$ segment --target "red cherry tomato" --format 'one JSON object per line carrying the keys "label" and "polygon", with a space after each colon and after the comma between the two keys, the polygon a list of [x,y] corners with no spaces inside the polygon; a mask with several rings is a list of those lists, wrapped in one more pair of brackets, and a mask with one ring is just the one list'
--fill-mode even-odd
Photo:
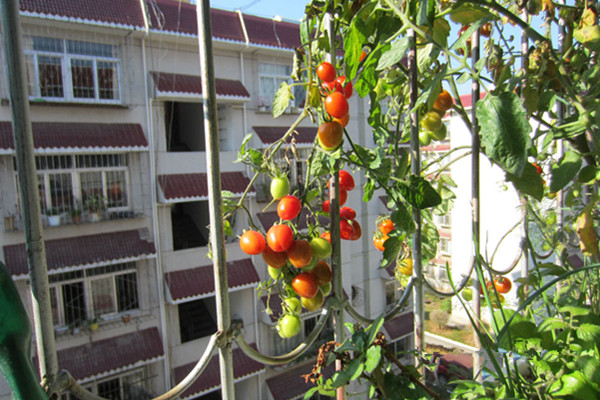
{"label": "red cherry tomato", "polygon": [[316,73],[320,80],[324,82],[329,82],[334,81],[336,77],[336,73],[335,68],[331,63],[327,62],[322,62],[317,68]]}
{"label": "red cherry tomato", "polygon": [[336,87],[336,91],[338,91],[342,93],[347,99],[351,97],[353,93],[353,86],[352,81],[347,80],[349,81],[346,82],[346,77],[345,76],[341,76],[337,77],[336,82],[339,83],[339,87]]}
{"label": "red cherry tomato", "polygon": [[287,195],[280,200],[278,204],[277,211],[279,217],[284,220],[291,220],[297,217],[301,210],[301,201],[295,196],[291,195]]}
{"label": "red cherry tomato", "polygon": [[239,243],[241,250],[247,254],[251,255],[255,255],[260,254],[264,251],[266,245],[264,236],[260,232],[252,230],[248,230],[241,235]]}
{"label": "red cherry tomato", "polygon": [[318,142],[323,149],[327,151],[331,151],[336,149],[342,142],[344,133],[342,125],[338,121],[332,120],[334,121],[328,121],[321,124],[318,130]]}
{"label": "red cherry tomato", "polygon": [[331,243],[331,235],[329,231],[325,231],[327,232],[324,232],[319,236],[325,239],[329,242]]}
{"label": "red cherry tomato", "polygon": [[297,268],[301,268],[307,265],[311,262],[313,256],[313,252],[309,242],[304,239],[299,239],[293,241],[291,245],[287,251],[287,256],[290,262],[293,266]]}
{"label": "red cherry tomato", "polygon": [[509,278],[503,277],[501,276],[494,279],[494,285],[498,293],[505,294],[509,292],[512,286],[512,284]]}
{"label": "red cherry tomato", "polygon": [[362,235],[362,230],[361,226],[358,221],[354,220],[353,219],[352,224],[354,231],[354,233],[350,240],[359,240]]}
{"label": "red cherry tomato", "polygon": [[343,88],[340,83],[336,80],[334,80],[330,82],[322,82],[321,85],[321,93],[323,96],[327,96],[327,95],[336,91],[343,93]]}
{"label": "red cherry tomato", "polygon": [[340,220],[340,235],[341,239],[348,240],[352,240],[355,234],[355,231],[352,222],[344,219]]}
{"label": "red cherry tomato", "polygon": [[341,93],[337,92],[333,92],[325,98],[325,109],[332,117],[337,118],[342,118],[348,114],[349,109],[349,105],[347,100],[345,96]]}
{"label": "red cherry tomato", "polygon": [[340,191],[339,202],[340,206],[346,203],[348,196],[347,190],[343,189],[340,189]]}
{"label": "red cherry tomato", "polygon": [[292,287],[295,292],[301,297],[309,298],[313,298],[317,294],[319,287],[315,276],[307,272],[303,272],[298,275],[293,279],[292,283]]}
{"label": "red cherry tomato", "polygon": [[355,182],[351,174],[348,172],[344,170],[340,170],[339,172],[340,186],[342,189],[347,190],[349,191],[354,189],[355,187]]}
{"label": "red cherry tomato", "polygon": [[262,253],[263,259],[268,266],[274,268],[279,269],[283,267],[287,262],[287,256],[286,252],[276,252],[267,245]]}
{"label": "red cherry tomato", "polygon": [[324,260],[319,260],[315,265],[310,271],[316,278],[318,285],[321,286],[326,284],[330,282],[332,278],[332,269],[330,265]]}
{"label": "red cherry tomato", "polygon": [[292,243],[294,238],[292,229],[288,225],[282,224],[278,224],[272,226],[267,232],[267,243],[270,248],[274,251],[279,252],[284,252],[288,250]]}
{"label": "red cherry tomato", "polygon": [[356,212],[352,208],[345,206],[340,208],[340,217],[349,220],[354,220],[356,217]]}
{"label": "red cherry tomato", "polygon": [[327,213],[329,213],[330,209],[330,200],[325,200],[322,205],[322,210]]}

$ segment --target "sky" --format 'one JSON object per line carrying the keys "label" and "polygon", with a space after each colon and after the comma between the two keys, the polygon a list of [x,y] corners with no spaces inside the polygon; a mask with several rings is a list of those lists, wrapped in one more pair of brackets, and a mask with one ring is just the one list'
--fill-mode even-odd
{"label": "sky", "polygon": [[210,0],[210,7],[217,8],[233,11],[240,9],[245,13],[267,18],[272,18],[278,16],[285,20],[289,20],[300,21],[304,13],[305,6],[309,0]]}

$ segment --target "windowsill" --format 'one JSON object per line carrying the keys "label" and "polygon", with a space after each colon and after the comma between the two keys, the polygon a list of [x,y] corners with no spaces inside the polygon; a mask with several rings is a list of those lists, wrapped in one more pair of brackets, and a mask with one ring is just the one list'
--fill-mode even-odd
{"label": "windowsill", "polygon": [[54,330],[57,338],[59,337],[63,340],[70,340],[69,336],[89,335],[99,331],[104,331],[113,329],[131,324],[136,324],[152,318],[152,314],[143,310],[132,310],[132,311],[104,316],[97,323],[97,327],[95,328],[88,324],[87,321],[76,327],[64,326],[55,326]]}
{"label": "windowsill", "polygon": [[[30,99],[29,102],[30,106],[54,106],[77,107],[95,107],[123,109],[129,108],[129,106],[122,103],[113,103],[93,102],[61,101],[56,100],[34,99]],[[2,104],[9,105],[10,101],[7,99],[2,99]]]}
{"label": "windowsill", "polygon": [[[292,108],[287,110],[283,112],[284,115],[288,114],[295,115],[299,115],[302,111],[303,109],[298,107],[294,107]],[[255,113],[258,114],[272,114],[272,109],[269,107],[263,109],[260,106],[255,109]]]}
{"label": "windowsill", "polygon": [[[42,215],[43,228],[53,228],[78,225],[85,225],[100,222],[120,220],[128,220],[137,219],[145,217],[145,214],[141,212],[129,211],[109,211],[100,214],[97,219],[86,213],[80,215],[80,218],[74,217],[67,214],[60,215],[60,221],[52,223],[49,223],[48,216]],[[5,232],[22,232],[24,229],[24,220],[19,217],[6,217],[4,223]]]}

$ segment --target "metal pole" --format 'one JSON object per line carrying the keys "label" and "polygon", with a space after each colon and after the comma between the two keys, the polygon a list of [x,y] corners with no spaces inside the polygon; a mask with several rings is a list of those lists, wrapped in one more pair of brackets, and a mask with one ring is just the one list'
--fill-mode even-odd
{"label": "metal pole", "polygon": [[[413,261],[413,276],[415,280],[413,299],[414,303],[414,327],[415,347],[417,351],[417,359],[424,348],[425,343],[424,332],[424,299],[423,278],[422,255],[421,249],[422,237],[422,223],[421,210],[413,206],[413,218],[416,225],[416,229],[413,235],[412,255]],[[411,44],[408,58],[410,92],[409,107],[412,110],[410,114],[410,135],[411,151],[412,155],[411,160],[411,171],[413,175],[419,176],[421,172],[420,147],[419,136],[419,120],[418,113],[415,107],[419,95],[418,80],[417,49],[416,42],[416,32],[412,29],[408,29],[408,36]]]}
{"label": "metal pole", "polygon": [[[475,314],[474,339],[477,350],[473,356],[473,376],[480,380],[481,378],[480,372],[482,367],[481,359],[482,349],[482,344],[475,330],[479,331],[481,328],[481,309],[480,294],[481,284],[478,271],[481,266],[479,257],[480,253],[480,160],[479,156],[480,150],[479,128],[477,123],[476,108],[476,104],[480,98],[480,86],[478,80],[474,79],[472,83],[471,109],[472,161],[471,169],[472,215],[473,254],[476,271],[473,278],[473,307]],[[472,67],[475,71],[475,66],[480,56],[480,37],[479,32],[477,29],[472,36],[472,41],[471,50],[467,49],[467,55],[470,50],[471,52]]]}
{"label": "metal pole", "polygon": [[210,11],[209,0],[197,1],[197,14],[198,36],[202,85],[204,118],[204,124],[208,178],[210,228],[210,242],[214,268],[214,274],[216,297],[217,324],[220,331],[225,333],[225,343],[219,343],[219,353],[222,399],[235,399],[232,349],[229,332],[231,324],[224,232],[222,217],[219,141],[216,96],[214,73]]}
{"label": "metal pole", "polygon": [[17,0],[2,0],[1,18],[4,41],[4,49],[10,85],[10,99],[16,156],[25,230],[27,254],[31,284],[32,308],[40,374],[43,379],[45,387],[49,387],[57,376],[58,368],[48,280],[45,247],[42,237],[42,226],[37,176],[36,172],[32,130],[31,125],[25,68],[21,42],[22,30]]}

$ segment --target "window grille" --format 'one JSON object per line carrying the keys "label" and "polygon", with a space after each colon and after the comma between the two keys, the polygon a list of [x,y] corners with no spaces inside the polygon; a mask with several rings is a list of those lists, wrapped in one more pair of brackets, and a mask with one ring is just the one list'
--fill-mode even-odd
{"label": "window grille", "polygon": [[[291,69],[290,65],[260,63],[258,71],[259,83],[259,106],[271,107],[274,96],[277,90],[284,81],[290,85],[294,82],[290,79]],[[303,107],[306,94],[306,92],[303,86],[292,86],[292,92],[294,96],[294,100],[291,101],[290,106],[297,107]]]}

